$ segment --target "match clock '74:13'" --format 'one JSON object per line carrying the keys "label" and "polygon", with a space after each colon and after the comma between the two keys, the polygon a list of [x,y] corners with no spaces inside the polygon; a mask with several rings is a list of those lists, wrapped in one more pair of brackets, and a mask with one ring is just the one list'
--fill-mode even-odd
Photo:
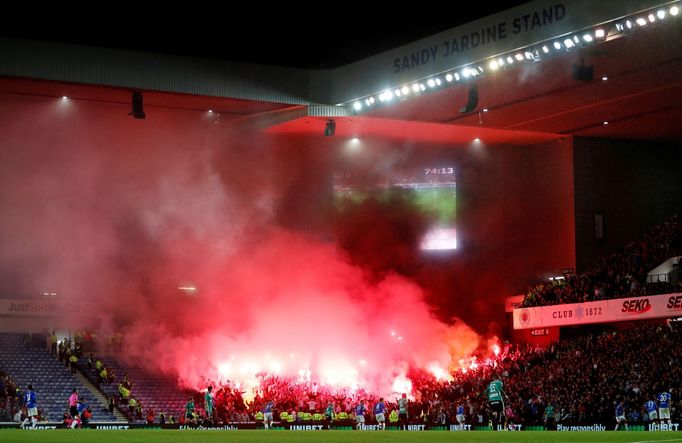
{"label": "match clock '74:13'", "polygon": [[446,174],[454,174],[454,168],[452,167],[444,167],[440,168],[424,168],[425,174],[426,175],[437,174],[441,175]]}

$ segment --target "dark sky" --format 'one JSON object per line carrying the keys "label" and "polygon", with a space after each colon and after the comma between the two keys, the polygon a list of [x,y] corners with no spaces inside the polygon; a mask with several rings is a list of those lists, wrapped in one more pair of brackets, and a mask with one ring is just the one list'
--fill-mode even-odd
{"label": "dark sky", "polygon": [[436,4],[427,4],[407,6],[388,6],[369,10],[367,4],[353,5],[339,2],[309,6],[287,2],[286,6],[267,7],[265,2],[254,2],[253,6],[241,4],[237,7],[225,2],[218,6],[201,3],[180,5],[181,10],[173,10],[169,3],[159,5],[157,10],[139,10],[139,7],[109,6],[96,13],[80,10],[67,10],[61,5],[50,11],[40,4],[41,17],[31,16],[18,22],[10,20],[0,28],[0,35],[128,49],[306,68],[331,68],[364,58],[526,2],[518,0],[468,3],[454,2],[448,7]]}

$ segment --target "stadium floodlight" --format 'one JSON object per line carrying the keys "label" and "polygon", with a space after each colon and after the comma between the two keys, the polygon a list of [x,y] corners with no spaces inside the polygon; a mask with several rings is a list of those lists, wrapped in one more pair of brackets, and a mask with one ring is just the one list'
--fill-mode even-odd
{"label": "stadium floodlight", "polygon": [[[461,78],[470,79],[476,79],[485,74],[485,70],[496,71],[507,65],[511,65],[517,62],[542,60],[544,54],[553,55],[552,49],[559,51],[564,50],[569,52],[574,48],[584,48],[596,42],[606,41],[608,35],[615,37],[624,32],[633,31],[639,27],[644,27],[650,24],[655,24],[657,20],[663,20],[670,16],[679,16],[679,2],[675,2],[671,5],[661,6],[638,13],[639,17],[635,16],[618,18],[597,27],[576,32],[572,35],[566,35],[559,37],[554,41],[549,41],[521,49],[514,53],[508,53],[497,58],[483,61],[478,64],[456,68],[444,74],[440,73],[436,76],[391,90],[387,90],[376,96],[382,103],[396,97],[404,101],[411,91],[419,96],[428,89],[434,89],[441,86],[445,83],[459,82]],[[574,78],[578,80],[592,81],[593,76],[591,67],[578,67],[574,66]],[[353,102],[353,108],[357,111],[374,104],[375,98],[371,96],[365,99],[365,104],[361,103],[363,99]],[[141,107],[142,93],[134,92],[134,102],[139,95],[139,104],[140,113],[130,112],[137,118],[145,118]],[[133,103],[134,111],[136,105]]]}

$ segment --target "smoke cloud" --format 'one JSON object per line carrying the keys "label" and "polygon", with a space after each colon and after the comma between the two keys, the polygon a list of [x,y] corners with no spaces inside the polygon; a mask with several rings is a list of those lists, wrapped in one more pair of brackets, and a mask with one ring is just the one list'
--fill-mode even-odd
{"label": "smoke cloud", "polygon": [[404,375],[407,367],[451,368],[485,342],[461,320],[442,321],[434,307],[426,303],[424,291],[410,276],[425,272],[414,261],[414,243],[421,220],[409,216],[399,202],[381,207],[371,202],[340,218],[333,218],[329,182],[332,158],[308,147],[282,146],[265,134],[211,122],[213,117],[196,112],[150,109],[144,122],[128,118],[124,106],[75,100],[65,101],[7,94],[0,109],[0,133],[4,134],[0,154],[0,267],[4,270],[0,277],[6,295],[31,294],[47,289],[55,291],[66,307],[65,326],[75,329],[92,328],[102,336],[120,330],[126,352],[142,363],[178,376],[180,385],[198,388],[208,379],[254,382],[257,373],[266,372],[308,378],[335,386],[364,386],[387,394],[396,376]]}

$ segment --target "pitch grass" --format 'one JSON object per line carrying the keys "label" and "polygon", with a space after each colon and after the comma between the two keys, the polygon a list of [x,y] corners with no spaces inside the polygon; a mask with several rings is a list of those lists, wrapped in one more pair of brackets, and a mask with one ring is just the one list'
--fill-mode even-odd
{"label": "pitch grass", "polygon": [[546,442],[566,442],[575,443],[606,442],[651,443],[682,442],[682,435],[675,432],[509,432],[486,432],[482,431],[464,432],[433,431],[417,432],[384,431],[380,432],[334,431],[251,431],[247,430],[231,431],[156,430],[123,430],[119,431],[99,430],[38,430],[34,431],[8,430],[0,430],[0,443],[36,443],[40,442],[71,443],[79,442],[100,443],[152,443],[197,442],[244,443],[329,442],[350,443],[379,442],[384,443],[419,442]]}

